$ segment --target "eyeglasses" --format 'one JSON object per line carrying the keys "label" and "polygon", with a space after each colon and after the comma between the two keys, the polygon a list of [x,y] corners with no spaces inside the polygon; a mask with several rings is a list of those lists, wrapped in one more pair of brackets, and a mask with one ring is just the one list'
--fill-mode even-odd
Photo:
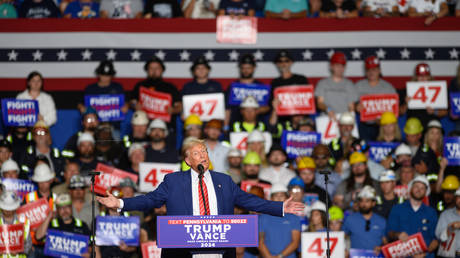
{"label": "eyeglasses", "polygon": [[46,130],[42,130],[38,129],[40,130],[35,130],[34,133],[35,135],[42,136],[47,135],[47,131]]}
{"label": "eyeglasses", "polygon": [[370,220],[366,220],[365,229],[366,232],[370,231],[370,222],[371,224]]}

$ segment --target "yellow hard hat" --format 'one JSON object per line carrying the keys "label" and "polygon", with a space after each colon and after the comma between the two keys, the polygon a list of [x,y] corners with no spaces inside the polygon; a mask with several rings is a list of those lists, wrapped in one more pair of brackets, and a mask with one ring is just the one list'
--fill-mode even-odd
{"label": "yellow hard hat", "polygon": [[310,157],[302,157],[297,163],[297,167],[299,170],[302,169],[310,168],[311,169],[315,169],[316,167],[314,160]]}
{"label": "yellow hard hat", "polygon": [[442,189],[445,190],[456,190],[459,188],[460,184],[459,179],[454,175],[448,175],[444,180],[442,184]]}
{"label": "yellow hard hat", "polygon": [[386,111],[388,112],[384,112],[381,116],[380,123],[380,125],[385,125],[390,124],[397,123],[397,118],[393,112]]}
{"label": "yellow hard hat", "polygon": [[331,221],[338,220],[343,220],[344,218],[344,213],[342,209],[337,206],[333,205],[335,206],[330,207],[329,210],[329,218]]}
{"label": "yellow hard hat", "polygon": [[358,163],[365,163],[367,162],[367,158],[363,153],[359,152],[353,152],[350,156],[349,161],[350,165],[352,165]]}
{"label": "yellow hard hat", "polygon": [[195,125],[202,126],[203,124],[203,123],[198,115],[192,114],[186,118],[184,124],[184,128],[186,128],[190,125]]}
{"label": "yellow hard hat", "polygon": [[243,164],[246,165],[259,165],[261,164],[261,160],[258,154],[259,153],[253,152],[252,151],[247,153],[243,160]]}
{"label": "yellow hard hat", "polygon": [[423,131],[423,127],[419,119],[418,119],[414,117],[410,117],[406,122],[406,123],[404,127],[404,132],[407,134],[412,135],[421,133]]}

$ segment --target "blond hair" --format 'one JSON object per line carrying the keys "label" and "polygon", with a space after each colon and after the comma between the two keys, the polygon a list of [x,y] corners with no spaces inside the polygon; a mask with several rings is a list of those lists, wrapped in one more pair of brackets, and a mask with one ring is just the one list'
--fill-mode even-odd
{"label": "blond hair", "polygon": [[182,150],[184,157],[187,157],[188,155],[188,150],[192,148],[197,145],[201,145],[205,147],[206,148],[205,142],[204,141],[199,139],[195,137],[187,137],[183,142]]}

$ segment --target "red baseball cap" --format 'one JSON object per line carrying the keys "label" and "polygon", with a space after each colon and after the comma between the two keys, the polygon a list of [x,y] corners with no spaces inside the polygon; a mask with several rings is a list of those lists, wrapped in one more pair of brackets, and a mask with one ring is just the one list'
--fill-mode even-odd
{"label": "red baseball cap", "polygon": [[431,76],[431,70],[428,64],[424,63],[419,63],[415,68],[415,72],[416,76]]}
{"label": "red baseball cap", "polygon": [[370,56],[365,59],[365,67],[366,69],[370,69],[380,67],[380,63],[379,59],[375,56]]}
{"label": "red baseball cap", "polygon": [[330,64],[339,64],[346,65],[346,61],[347,62],[345,54],[342,52],[335,52],[332,56],[330,60]]}

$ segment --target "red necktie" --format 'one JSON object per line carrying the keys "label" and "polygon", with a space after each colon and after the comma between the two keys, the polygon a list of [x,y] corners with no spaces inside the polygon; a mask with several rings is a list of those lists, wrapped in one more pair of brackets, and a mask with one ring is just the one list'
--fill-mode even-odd
{"label": "red necktie", "polygon": [[[202,180],[203,192],[204,193],[202,195],[200,184],[199,182],[198,185],[199,201],[200,211],[200,215],[210,215],[210,210],[208,198],[207,188],[204,180],[200,179],[198,180]],[[206,212],[205,214],[205,209],[204,204],[206,204]],[[204,195],[205,200],[203,202],[203,195]]]}

